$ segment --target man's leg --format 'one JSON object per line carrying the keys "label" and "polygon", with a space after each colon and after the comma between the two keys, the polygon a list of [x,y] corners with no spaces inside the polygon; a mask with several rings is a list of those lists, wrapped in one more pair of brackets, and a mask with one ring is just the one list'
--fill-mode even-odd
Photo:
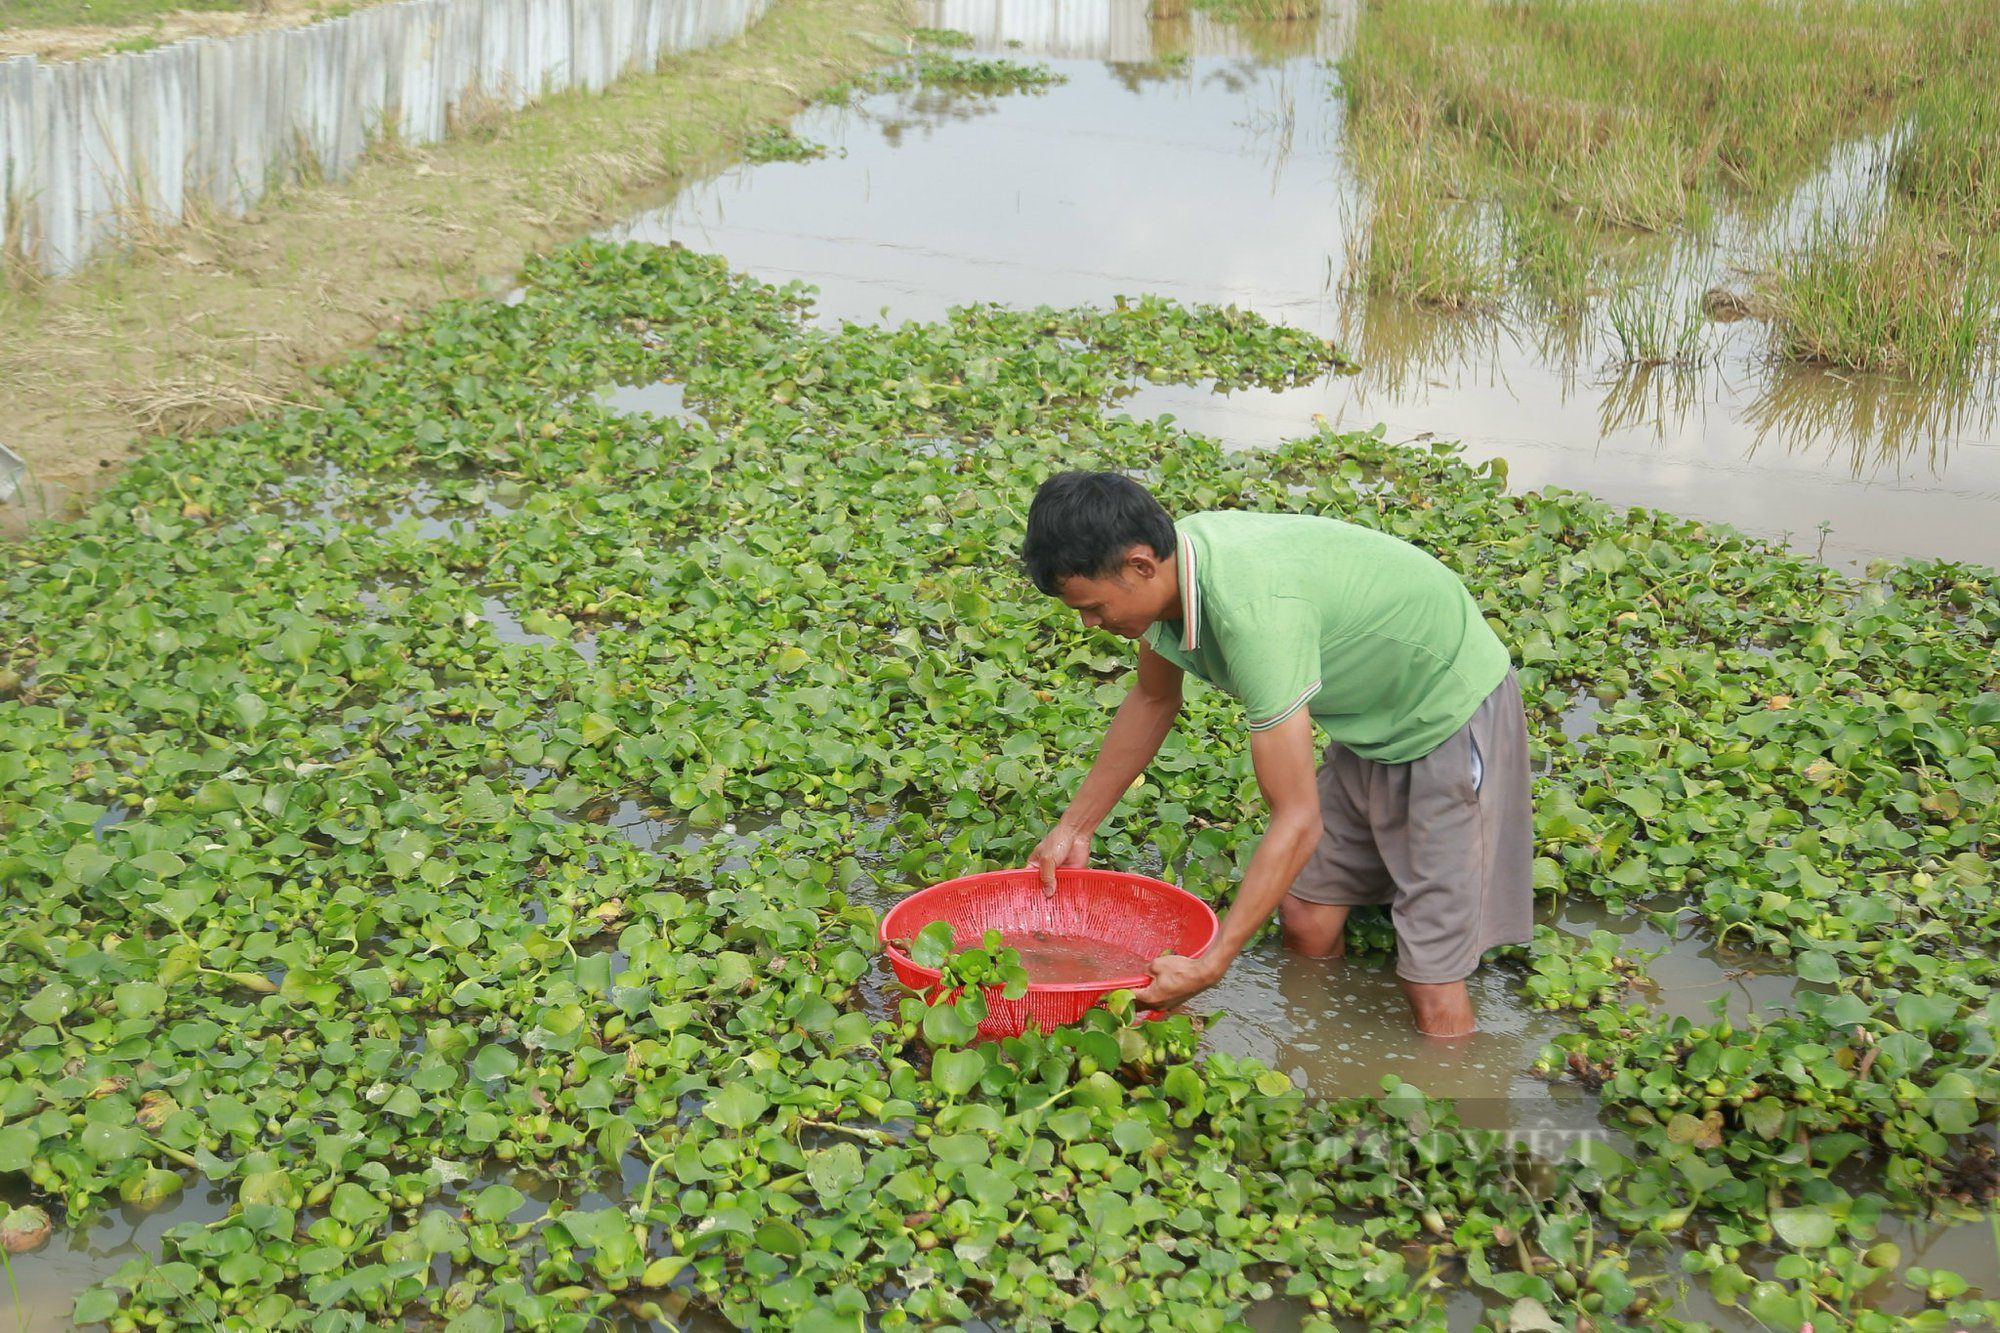
{"label": "man's leg", "polygon": [[1532,814],[1524,716],[1515,679],[1511,672],[1461,730],[1423,758],[1394,768],[1400,803],[1387,807],[1375,825],[1378,843],[1399,887],[1392,914],[1398,933],[1398,973],[1418,1030],[1431,1037],[1468,1035],[1476,1024],[1465,981],[1487,949],[1532,938]]}
{"label": "man's leg", "polygon": [[1365,809],[1368,766],[1336,742],[1328,746],[1317,774],[1323,836],[1281,903],[1280,914],[1286,946],[1305,957],[1336,958],[1344,955],[1344,925],[1353,904],[1389,904],[1395,887],[1374,845]]}
{"label": "man's leg", "polygon": [[1437,1038],[1455,1038],[1470,1035],[1476,1030],[1476,1020],[1465,981],[1432,984],[1398,980],[1410,1006],[1415,1025],[1422,1036]]}
{"label": "man's leg", "polygon": [[1344,955],[1344,925],[1351,907],[1344,905],[1311,902],[1289,893],[1281,904],[1281,918],[1285,945],[1294,951],[1308,957],[1337,958]]}

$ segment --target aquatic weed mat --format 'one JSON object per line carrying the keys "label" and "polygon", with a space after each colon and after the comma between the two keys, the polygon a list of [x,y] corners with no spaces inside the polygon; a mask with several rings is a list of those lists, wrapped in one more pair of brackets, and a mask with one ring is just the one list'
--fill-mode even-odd
{"label": "aquatic weed mat", "polygon": [[[1302,1323],[1441,1328],[1454,1289],[1475,1287],[1497,1327],[1693,1327],[1665,1314],[1685,1273],[1771,1327],[1843,1317],[1859,1328],[1974,1326],[1995,1312],[1958,1274],[1906,1267],[1878,1228],[1894,1212],[1977,1216],[1993,1193],[1997,592],[1992,571],[1916,562],[1853,580],[1732,533],[1559,491],[1509,495],[1501,467],[1330,431],[1247,456],[1116,408],[1140,382],[1286,385],[1339,364],[1322,340],[1241,312],[1133,298],[1106,310],[961,309],[935,325],[812,327],[806,289],[767,287],[683,249],[582,244],[531,265],[519,303],[454,303],[326,375],[318,402],[223,432],[160,442],[83,517],[8,551],[0,636],[0,1171],[64,1227],[204,1189],[234,1202],[78,1297],[76,1319],[114,1327],[568,1329],[710,1311],[743,1328],[1238,1328],[1259,1302],[1284,1301]],[[1108,1010],[1059,1033],[969,1045],[963,1014],[878,994],[874,908],[900,889],[1023,858],[1093,753],[1130,661],[1030,587],[1014,566],[1023,509],[1041,476],[1077,465],[1131,470],[1177,511],[1231,506],[1334,514],[1412,539],[1460,571],[1519,658],[1538,751],[1538,891],[1684,923],[1792,962],[1807,983],[1793,1011],[1704,1026],[1661,1015],[1625,984],[1643,963],[1548,930],[1515,962],[1531,995],[1576,1017],[1537,1067],[1596,1091],[1605,1129],[1537,1158],[1393,1078],[1381,1096],[1313,1101],[1268,1067],[1202,1050],[1191,1018],[1132,1025]],[[1264,820],[1233,705],[1200,690],[1097,855],[1225,897]],[[606,384],[680,382],[686,419],[620,415],[593,402]],[[1609,700],[1592,735],[1567,739],[1560,716],[1584,696]]]}

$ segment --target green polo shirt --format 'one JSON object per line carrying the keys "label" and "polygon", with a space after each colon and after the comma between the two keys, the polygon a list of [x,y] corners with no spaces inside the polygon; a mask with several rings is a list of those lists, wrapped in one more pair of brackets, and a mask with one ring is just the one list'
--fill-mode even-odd
{"label": "green polo shirt", "polygon": [[1510,656],[1457,576],[1435,558],[1402,540],[1353,524],[1316,516],[1228,511],[1194,514],[1177,523],[1181,619],[1154,625],[1150,644],[1163,658],[1244,701],[1251,731],[1271,728],[1304,706],[1329,737],[1368,759],[1393,764],[1421,758],[1462,727],[1510,669]]}

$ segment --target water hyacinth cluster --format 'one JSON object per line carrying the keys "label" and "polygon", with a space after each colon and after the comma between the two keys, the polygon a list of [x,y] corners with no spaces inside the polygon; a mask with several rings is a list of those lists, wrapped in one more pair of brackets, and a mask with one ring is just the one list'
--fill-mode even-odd
{"label": "water hyacinth cluster", "polygon": [[[1996,1098],[1993,856],[2000,606],[1992,572],[1920,562],[1853,580],[1735,535],[1558,491],[1512,495],[1501,468],[1328,430],[1258,455],[1115,412],[1141,381],[1283,386],[1340,364],[1322,340],[1239,312],[1134,298],[1107,310],[961,309],[937,324],[813,326],[805,290],[761,285],[687,250],[585,243],[534,264],[519,303],[453,303],[326,375],[319,400],[226,432],[158,443],[86,516],[8,552],[0,626],[0,1164],[71,1229],[112,1205],[207,1189],[229,1204],[81,1296],[76,1318],[113,1327],[568,1329],[709,1310],[744,1328],[1238,1329],[1259,1302],[1285,1302],[1302,1323],[1441,1328],[1454,1287],[1482,1291],[1495,1327],[1692,1327],[1661,1312],[1686,1274],[1775,1328],[1841,1315],[1858,1328],[1956,1328],[1995,1313],[1949,1273],[1907,1271],[1895,1314],[1875,1311],[1901,1260],[1877,1235],[1890,1211],[1985,1207]],[[1460,570],[1519,657],[1539,754],[1538,890],[1676,918],[1792,961],[1815,987],[1793,1012],[1733,1026],[1663,1018],[1623,984],[1644,962],[1548,931],[1515,963],[1533,994],[1578,1016],[1538,1067],[1598,1092],[1610,1134],[1537,1160],[1406,1084],[1318,1103],[1257,1062],[1202,1052],[1192,1019],[1136,1024],[1122,1005],[1060,1032],[968,1045],[968,1015],[887,989],[875,960],[877,909],[900,889],[1022,859],[1080,775],[1129,664],[1016,573],[1021,511],[1042,475],[1074,466],[1132,469],[1176,511],[1233,506],[1331,513],[1415,540]],[[1099,855],[1221,898],[1263,824],[1234,705],[1199,692]],[[685,418],[630,417],[597,403],[607,383],[680,382]],[[1560,714],[1587,693],[1612,700],[1591,737],[1566,739]],[[642,847],[616,812],[636,807],[672,831]]]}

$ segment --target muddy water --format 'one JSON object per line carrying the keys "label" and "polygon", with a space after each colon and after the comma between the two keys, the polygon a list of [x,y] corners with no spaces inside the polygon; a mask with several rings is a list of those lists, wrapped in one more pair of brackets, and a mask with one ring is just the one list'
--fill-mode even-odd
{"label": "muddy water", "polygon": [[[1892,382],[1774,365],[1757,320],[1705,326],[1712,359],[1695,371],[1620,371],[1602,305],[1572,325],[1550,326],[1517,309],[1469,319],[1352,300],[1347,289],[1347,248],[1365,214],[1365,193],[1343,156],[1338,78],[1326,60],[1342,51],[1353,16],[1240,32],[1201,21],[1149,25],[1142,0],[1084,6],[1019,0],[938,0],[924,21],[969,32],[985,51],[1046,61],[1070,81],[1039,96],[888,95],[800,117],[794,131],[835,150],[821,162],[746,167],[686,193],[617,233],[709,249],[762,278],[817,285],[824,319],[933,318],[955,303],[1108,303],[1114,295],[1155,292],[1191,301],[1239,304],[1338,340],[1362,361],[1360,373],[1281,393],[1142,386],[1120,405],[1136,417],[1171,413],[1183,426],[1247,447],[1308,432],[1316,414],[1339,426],[1462,441],[1473,458],[1505,457],[1517,489],[1555,485],[1731,524],[1839,562],[1918,555],[2000,564],[2000,425],[1992,376],[1959,393],[1917,394]],[[1675,302],[1727,281],[1819,207],[1872,190],[1870,141],[1843,147],[1770,218],[1724,219],[1720,242],[1642,249],[1635,262]]]}
{"label": "muddy water", "polygon": [[1142,978],[1148,975],[1149,958],[1139,953],[1101,940],[1032,930],[1001,932],[1001,945],[1016,950],[1031,984],[1060,985]]}

